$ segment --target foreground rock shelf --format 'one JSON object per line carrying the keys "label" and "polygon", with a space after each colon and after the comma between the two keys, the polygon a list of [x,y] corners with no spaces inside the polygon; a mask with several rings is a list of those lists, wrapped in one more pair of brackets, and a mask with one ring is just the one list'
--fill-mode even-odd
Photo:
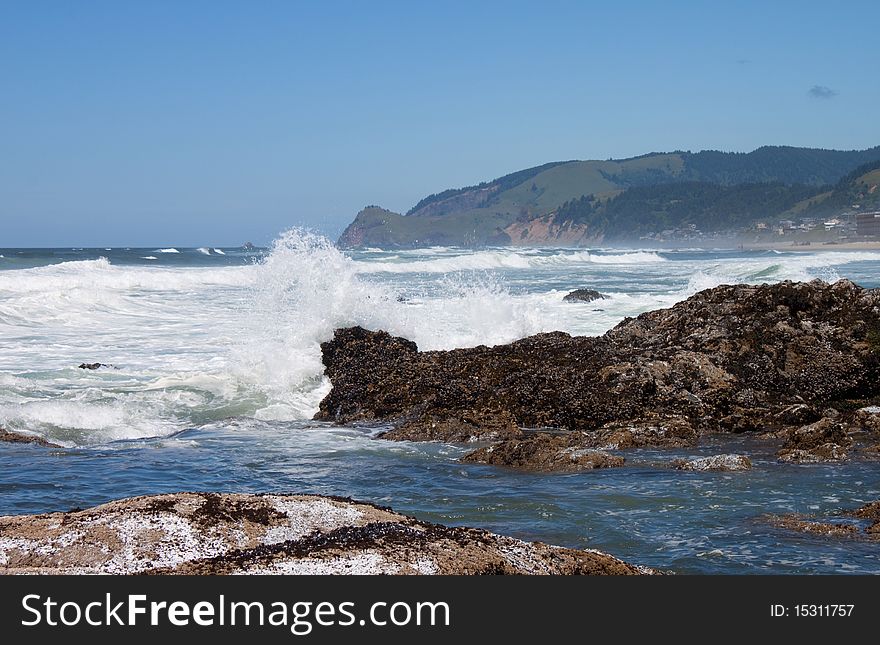
{"label": "foreground rock shelf", "polygon": [[619,450],[636,447],[690,447],[708,433],[751,433],[780,442],[780,461],[804,464],[877,454],[880,432],[880,291],[864,289],[844,279],[831,285],[817,280],[806,283],[721,286],[701,292],[672,307],[627,319],[601,337],[574,337],[562,332],[540,334],[502,346],[422,352],[409,340],[357,327],[336,330],[333,340],[322,344],[323,362],[333,388],[321,403],[316,419],[347,423],[354,421],[382,422],[393,426],[380,437],[390,440],[466,442],[496,442],[492,450],[481,449],[464,460],[536,470],[568,470],[620,464],[589,450]]}
{"label": "foreground rock shelf", "polygon": [[384,508],[344,499],[316,496],[179,493],[124,499],[81,511],[38,515],[0,517],[0,573],[15,574],[149,573],[170,574],[575,574],[626,575],[652,573],[650,569],[634,566],[599,551],[570,549],[522,541],[471,528],[452,528],[419,521]]}

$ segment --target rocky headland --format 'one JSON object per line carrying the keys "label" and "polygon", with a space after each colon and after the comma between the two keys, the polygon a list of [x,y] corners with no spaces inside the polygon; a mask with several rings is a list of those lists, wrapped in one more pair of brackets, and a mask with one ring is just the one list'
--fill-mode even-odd
{"label": "rocky headland", "polygon": [[794,463],[837,461],[871,453],[880,440],[880,300],[880,291],[862,288],[845,279],[832,284],[815,282],[721,286],[700,292],[673,307],[626,319],[601,337],[575,337],[563,332],[542,333],[502,346],[420,352],[412,341],[357,327],[337,330],[332,340],[322,344],[323,361],[333,389],[321,403],[316,419],[345,423],[364,421],[391,425],[381,438],[391,440],[493,443],[465,456],[465,461],[540,470],[567,470],[621,465],[597,451],[649,446],[678,448],[697,445],[704,435],[722,433],[748,433],[779,442],[779,460]]}
{"label": "rocky headland", "polygon": [[518,540],[471,528],[441,526],[419,521],[375,505],[339,498],[298,495],[257,495],[198,493],[178,493],[125,499],[84,510],[39,515],[0,517],[0,574],[522,574],[570,574],[627,575],[653,573],[650,569],[634,566],[599,551],[571,549]]}

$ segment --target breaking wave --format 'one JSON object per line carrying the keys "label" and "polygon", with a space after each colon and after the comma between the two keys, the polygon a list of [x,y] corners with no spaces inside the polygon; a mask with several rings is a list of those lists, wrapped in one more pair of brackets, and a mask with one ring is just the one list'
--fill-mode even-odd
{"label": "breaking wave", "polygon": [[451,251],[445,247],[435,247],[422,251],[416,258],[426,255],[441,256],[428,259],[412,259],[408,258],[391,261],[387,258],[379,261],[362,261],[357,263],[357,271],[363,273],[451,273],[455,272],[506,269],[530,269],[550,266],[603,264],[616,265],[632,265],[667,262],[666,258],[654,252],[646,252],[642,251],[612,254],[585,251],[559,252],[548,254],[536,254],[534,250],[487,250],[472,252],[465,252],[458,255],[443,255]]}

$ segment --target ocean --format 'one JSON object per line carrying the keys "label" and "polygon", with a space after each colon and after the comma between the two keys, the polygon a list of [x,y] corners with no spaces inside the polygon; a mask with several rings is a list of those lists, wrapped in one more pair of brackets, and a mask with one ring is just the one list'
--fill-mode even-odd
{"label": "ocean", "polygon": [[[310,421],[330,386],[323,374],[319,346],[339,327],[358,325],[407,337],[426,350],[505,343],[538,332],[560,330],[589,336],[603,333],[628,316],[671,305],[700,290],[721,284],[848,278],[865,287],[880,287],[880,252],[597,249],[432,249],[340,251],[321,236],[293,229],[266,249],[212,248],[0,249],[0,427],[46,438],[64,448],[0,443],[0,515],[60,511],[139,494],[180,491],[302,492],[351,496],[444,524],[477,526],[525,539],[606,551],[635,563],[686,573],[880,573],[880,552],[873,543],[785,533],[760,520],[765,513],[830,514],[880,498],[880,469],[875,461],[800,466],[776,464],[773,446],[745,437],[713,439],[692,450],[629,450],[625,468],[568,474],[532,474],[458,462],[468,446],[388,442],[372,439],[383,427],[357,425],[345,427]],[[739,451],[752,453],[756,468],[746,473],[683,473],[668,469],[675,457]],[[563,303],[563,295],[576,288],[594,288],[610,297],[590,303]],[[80,363],[110,364],[98,370],[79,369]]]}

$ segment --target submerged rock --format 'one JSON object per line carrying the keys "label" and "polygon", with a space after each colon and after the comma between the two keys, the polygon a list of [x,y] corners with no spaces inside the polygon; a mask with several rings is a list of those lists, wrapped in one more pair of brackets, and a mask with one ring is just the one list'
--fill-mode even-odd
{"label": "submerged rock", "polygon": [[608,297],[594,289],[576,289],[563,297],[563,301],[570,302],[591,302],[595,300],[604,299]]}
{"label": "submerged rock", "polygon": [[180,493],[124,499],[81,511],[28,516],[0,517],[0,573],[26,574],[141,573],[204,574],[600,574],[626,575],[652,572],[597,551],[570,549],[522,541],[471,528],[453,528],[422,522],[370,504],[319,496]]}
{"label": "submerged rock", "polygon": [[791,515],[768,516],[767,521],[772,525],[787,530],[818,535],[829,536],[851,536],[859,534],[859,528],[853,524],[824,522],[806,518],[800,515],[790,514]]}
{"label": "submerged rock", "polygon": [[[507,437],[523,427],[547,427],[613,436],[615,445],[692,445],[703,432],[775,432],[786,438],[792,429],[821,420],[815,411],[876,400],[880,393],[880,354],[868,340],[871,330],[880,328],[880,291],[863,289],[844,279],[833,284],[821,282],[723,286],[701,292],[672,307],[627,319],[601,337],[574,337],[562,332],[539,334],[502,346],[420,352],[413,342],[357,327],[336,330],[333,340],[322,344],[323,362],[333,388],[321,403],[316,418],[344,423],[363,420],[393,424],[387,439],[458,441],[487,436]],[[848,446],[834,431],[834,437],[807,447],[799,438],[787,442],[784,450],[798,458],[804,453],[840,455]],[[641,430],[657,424],[651,419],[680,420],[675,429],[660,433]],[[839,447],[835,450],[818,450],[828,442]],[[830,423],[849,422],[842,417]]]}
{"label": "submerged rock", "polygon": [[105,364],[98,362],[93,363],[82,363],[77,367],[80,369],[93,370],[97,370],[101,368],[114,368],[114,366],[110,364]]}
{"label": "submerged rock", "polygon": [[524,438],[510,439],[494,445],[481,448],[466,455],[462,458],[464,462],[506,466],[532,471],[551,472],[566,472],[623,466],[625,461],[623,457],[587,447],[584,436],[580,433],[569,433],[562,435],[538,433]]}
{"label": "submerged rock", "polygon": [[856,510],[843,512],[841,515],[868,521],[868,525],[862,530],[858,525],[850,523],[837,523],[819,520],[798,514],[778,515],[767,516],[767,520],[773,525],[790,530],[828,536],[859,536],[866,537],[872,540],[880,539],[880,501],[875,501],[866,504]]}
{"label": "submerged rock", "polygon": [[673,463],[674,468],[678,470],[695,471],[737,471],[750,470],[752,467],[752,462],[747,456],[735,454],[723,454],[689,460],[681,460]]}
{"label": "submerged rock", "polygon": [[408,420],[389,431],[379,434],[378,438],[401,441],[418,441],[469,442],[512,439],[521,436],[522,432],[512,414],[505,410],[465,410],[455,415],[435,415],[427,414],[420,418]]}
{"label": "submerged rock", "polygon": [[59,445],[50,442],[40,437],[32,435],[28,435],[19,433],[9,432],[2,428],[0,428],[0,442],[33,444],[45,447],[60,447]]}

